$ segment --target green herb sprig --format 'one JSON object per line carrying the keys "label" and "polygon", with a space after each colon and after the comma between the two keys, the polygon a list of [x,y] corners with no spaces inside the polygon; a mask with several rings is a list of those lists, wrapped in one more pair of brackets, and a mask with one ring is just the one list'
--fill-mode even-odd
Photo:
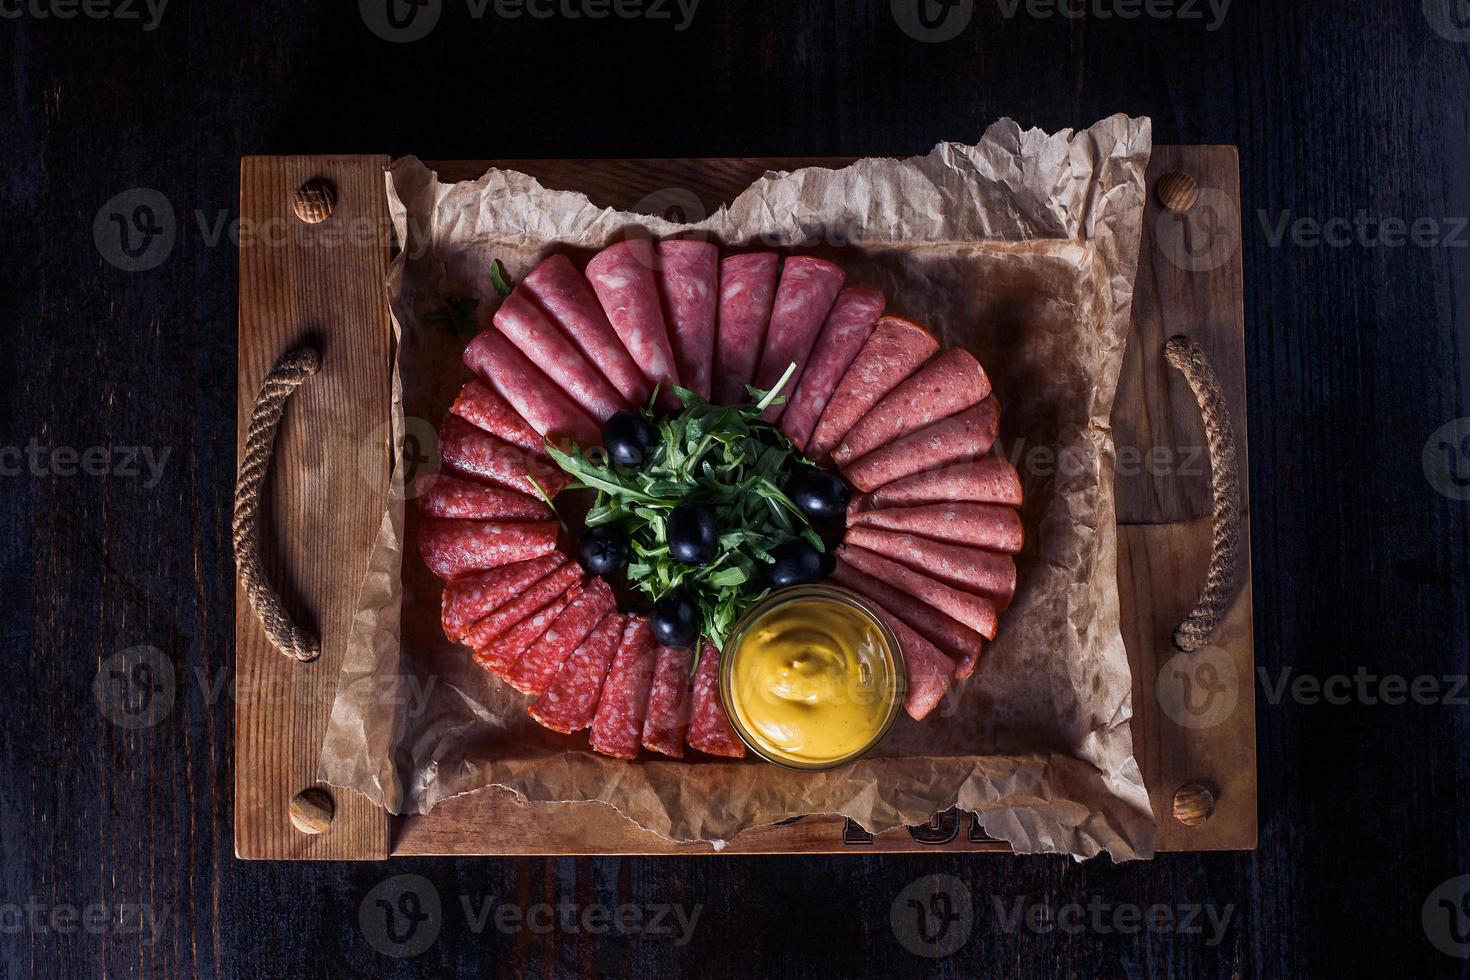
{"label": "green herb sprig", "polygon": [[[658,432],[659,442],[652,459],[636,472],[614,467],[601,450],[547,448],[558,465],[575,479],[574,485],[598,492],[585,520],[588,527],[617,523],[627,532],[630,548],[627,581],[655,602],[676,590],[685,590],[699,607],[703,636],[721,647],[740,615],[769,591],[761,566],[774,562],[773,551],[793,539],[803,539],[820,552],[826,550],[821,537],[785,490],[797,469],[813,466],[776,427],[760,418],[795,372],[793,363],[769,392],[749,387],[753,402],[716,407],[689,389],[673,388],[684,409],[660,418],[652,410],[653,398],[642,412]],[[696,503],[712,509],[721,535],[715,559],[703,566],[687,565],[671,556],[666,531],[668,517],[676,505]]]}

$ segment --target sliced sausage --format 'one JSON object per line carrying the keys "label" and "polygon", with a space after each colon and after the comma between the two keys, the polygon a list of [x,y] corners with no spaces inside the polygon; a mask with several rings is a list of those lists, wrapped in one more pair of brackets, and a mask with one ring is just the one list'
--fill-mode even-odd
{"label": "sliced sausage", "polygon": [[581,407],[597,421],[604,422],[614,413],[630,406],[611,384],[583,355],[535,303],[524,288],[516,288],[502,303],[493,318],[493,324],[534,364],[538,365]]}
{"label": "sliced sausage", "polygon": [[578,584],[583,576],[582,569],[574,562],[566,562],[556,568],[512,599],[475,623],[464,635],[463,643],[475,650],[487,649],[515,625],[540,610]]}
{"label": "sliced sausage", "polygon": [[837,557],[871,577],[883,581],[925,603],[942,611],[987,639],[994,639],[997,625],[996,604],[991,600],[952,586],[914,570],[898,562],[852,544],[844,544],[837,549]]}
{"label": "sliced sausage", "polygon": [[441,579],[449,580],[469,572],[484,570],[545,555],[555,549],[559,524],[555,521],[502,523],[498,522],[426,518],[420,523],[418,534],[420,553],[427,567]]}
{"label": "sliced sausage", "polygon": [[922,720],[939,704],[952,685],[955,673],[955,664],[932,644],[891,612],[874,602],[874,606],[896,636],[903,649],[907,680],[904,705],[905,710],[914,720]]}
{"label": "sliced sausage", "polygon": [[552,509],[542,500],[519,491],[461,479],[445,474],[422,474],[415,480],[415,499],[420,512],[430,516],[459,519],[500,520],[541,520],[553,517]]}
{"label": "sliced sausage", "polygon": [[529,714],[540,724],[548,729],[567,734],[585,729],[591,724],[606,675],[617,649],[624,629],[625,618],[615,611],[608,613],[564,663],[549,687],[530,707]]}
{"label": "sliced sausage", "polygon": [[645,617],[635,616],[630,619],[604,683],[591,726],[589,741],[595,752],[617,758],[634,759],[638,754],[651,684],[657,657],[651,626]]}
{"label": "sliced sausage", "polygon": [[976,546],[1008,554],[1020,553],[1024,542],[1024,532],[1019,512],[1011,506],[960,501],[863,511],[850,517],[850,525],[908,533],[938,540]]}
{"label": "sliced sausage", "polygon": [[582,594],[582,585],[573,586],[544,607],[514,625],[489,648],[476,650],[475,659],[481,666],[504,679],[513,671],[521,659],[560,616],[564,610]]}
{"label": "sliced sausage", "polygon": [[546,258],[521,282],[545,311],[559,323],[590,363],[597,367],[630,406],[640,406],[646,402],[650,392],[650,387],[638,366],[607,319],[590,285],[565,254],[559,253]]}
{"label": "sliced sausage", "polygon": [[976,632],[940,610],[919,600],[887,583],[861,572],[844,560],[838,560],[832,576],[835,581],[888,610],[904,621],[954,660],[956,679],[963,679],[972,673],[979,660],[984,639]]}
{"label": "sliced sausage", "polygon": [[584,641],[594,628],[615,607],[614,594],[602,578],[593,578],[574,601],[570,602],[550,625],[534,647],[527,650],[506,675],[507,682],[523,693],[539,696],[548,687],[572,652]]}
{"label": "sliced sausage", "polygon": [[600,428],[593,419],[496,329],[483,330],[464,351],[464,362],[541,435],[555,441],[570,439],[585,447],[600,445]]}
{"label": "sliced sausage", "polygon": [[542,436],[503,398],[479,380],[472,380],[464,385],[451,408],[452,413],[507,442],[532,452],[545,455],[545,444]]}
{"label": "sliced sausage", "polygon": [[1009,605],[1016,588],[1016,565],[1010,556],[971,546],[951,544],[911,534],[858,526],[847,529],[846,542],[892,559],[934,578],[993,600],[1001,610]]}
{"label": "sliced sausage", "polygon": [[651,387],[659,385],[661,404],[678,404],[672,388],[679,380],[658,290],[653,246],[647,239],[634,238],[606,247],[589,261],[586,274],[608,320]]}
{"label": "sliced sausage", "polygon": [[642,732],[642,744],[645,749],[676,758],[682,758],[684,741],[687,728],[690,696],[690,669],[692,662],[692,651],[660,646],[650,691],[647,711]]}
{"label": "sliced sausage", "polygon": [[834,302],[788,404],[780,418],[780,428],[798,448],[804,450],[821,415],[842,377],[871,333],[884,308],[885,300],[881,291],[865,286],[842,289]]}
{"label": "sliced sausage", "polygon": [[441,462],[453,473],[523,493],[535,494],[538,485],[550,496],[554,496],[568,485],[570,477],[546,457],[501,440],[455,415],[447,415],[439,433]]}
{"label": "sliced sausage", "polygon": [[999,404],[993,395],[977,405],[901,437],[860,458],[843,469],[842,474],[859,490],[870,491],[912,474],[958,462],[972,461],[988,452],[998,434]]}
{"label": "sliced sausage", "polygon": [[[776,293],[765,343],[752,383],[759,389],[768,390],[774,387],[791,364],[795,363],[795,370],[780,394],[789,401],[821,329],[846,278],[845,270],[831,262],[810,256],[793,256],[785,260]],[[785,402],[771,405],[764,414],[767,421],[776,422],[785,410]]]}
{"label": "sliced sausage", "polygon": [[769,251],[728,256],[720,262],[719,306],[714,374],[712,380],[713,401],[718,404],[737,404],[748,400],[746,386],[753,379],[765,340],[775,294],[779,256]]}
{"label": "sliced sausage", "polygon": [[832,455],[833,462],[840,467],[897,438],[977,404],[990,394],[991,383],[973,354],[963,348],[953,347],[944,351],[887,394],[855,424]]}
{"label": "sliced sausage", "polygon": [[993,456],[984,459],[968,461],[916,473],[879,487],[865,501],[866,507],[879,508],[960,501],[999,504],[1019,508],[1023,501],[1022,485],[1015,468],[1003,458]]}
{"label": "sliced sausage", "polygon": [[828,456],[863,415],[886,394],[913,373],[938,350],[939,342],[927,329],[909,320],[894,316],[883,316],[845,374],[821,415],[807,449],[808,455],[819,460]]}
{"label": "sliced sausage", "polygon": [[709,398],[716,329],[719,263],[718,247],[714,243],[694,240],[667,240],[657,244],[660,292],[668,320],[676,367],[683,386],[705,398]]}
{"label": "sliced sausage", "polygon": [[707,754],[736,758],[744,758],[745,748],[728,721],[719,693],[719,650],[709,641],[704,639],[692,686],[690,716],[686,739],[690,747]]}
{"label": "sliced sausage", "polygon": [[540,557],[461,577],[449,582],[444,589],[441,606],[441,620],[446,637],[453,641],[460,641],[474,624],[515,599],[518,595],[567,561],[558,551]]}

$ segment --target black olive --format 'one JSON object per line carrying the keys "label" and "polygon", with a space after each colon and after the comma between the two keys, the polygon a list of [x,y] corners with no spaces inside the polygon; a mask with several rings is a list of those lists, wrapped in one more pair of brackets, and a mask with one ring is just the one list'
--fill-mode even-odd
{"label": "black olive", "polygon": [[836,474],[812,467],[802,467],[791,478],[788,490],[792,499],[803,512],[814,521],[820,522],[834,519],[845,514],[851,499],[850,489],[843,479]]}
{"label": "black olive", "polygon": [[685,593],[675,591],[655,603],[651,621],[653,633],[658,642],[664,646],[681,649],[692,647],[698,638],[699,630],[699,616],[697,607]]}
{"label": "black olive", "polygon": [[628,541],[623,529],[615,525],[602,525],[585,530],[577,547],[581,566],[593,575],[609,575],[621,569],[628,561]]}
{"label": "black olive", "polygon": [[634,469],[640,468],[652,458],[658,446],[658,433],[652,424],[639,412],[628,410],[623,410],[613,414],[606,423],[603,432],[604,447],[616,465]]}
{"label": "black olive", "polygon": [[772,586],[778,589],[817,581],[822,576],[822,554],[805,540],[797,539],[780,546],[771,552],[774,561],[769,570],[769,576]]}
{"label": "black olive", "polygon": [[714,514],[709,508],[694,504],[681,504],[673,509],[668,519],[666,530],[670,552],[679,561],[694,565],[703,565],[713,560],[717,551],[719,534]]}

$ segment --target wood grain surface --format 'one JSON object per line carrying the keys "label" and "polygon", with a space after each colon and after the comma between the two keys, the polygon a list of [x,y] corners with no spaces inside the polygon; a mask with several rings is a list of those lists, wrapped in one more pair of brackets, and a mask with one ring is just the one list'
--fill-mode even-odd
{"label": "wood grain surface", "polygon": [[[1424,475],[1423,453],[1437,429],[1470,413],[1470,252],[1456,228],[1470,212],[1470,49],[1452,3],[1233,3],[1224,16],[1101,16],[980,2],[954,39],[926,44],[901,30],[887,0],[802,4],[787,0],[703,1],[686,31],[650,18],[499,18],[450,1],[425,40],[392,44],[367,29],[358,4],[169,4],[159,22],[83,16],[0,18],[4,334],[11,379],[0,387],[0,643],[9,669],[0,704],[0,974],[19,977],[694,975],[1079,978],[1466,977],[1470,966],[1434,945],[1454,935],[1422,913],[1436,889],[1470,871],[1464,693],[1397,704],[1350,694],[1341,704],[1288,687],[1296,678],[1464,678],[1470,646],[1470,514]],[[239,410],[235,400],[239,160],[254,153],[413,153],[428,159],[914,154],[942,139],[973,139],[998,115],[1054,130],[1122,110],[1153,117],[1156,142],[1240,147],[1261,826],[1257,852],[1165,855],[1146,865],[958,853],[774,858],[408,859],[391,863],[241,862],[232,856],[234,579],[228,531]],[[964,942],[947,958],[919,957],[899,938],[913,883],[927,875],[953,875],[971,901]],[[114,265],[104,204],[138,188],[155,190],[172,211],[172,245],[150,269]],[[700,912],[691,941],[649,928],[571,929],[476,913],[565,901],[587,911],[669,904]],[[413,958],[382,953],[370,917],[398,875],[418,875],[440,900],[429,946]],[[154,724],[128,728],[100,709],[93,682],[136,647],[152,650]],[[1225,926],[1136,930],[1011,917],[1014,902],[1024,909],[1209,908]],[[157,929],[57,930],[56,909],[142,904],[162,914]],[[1357,216],[1428,222],[1432,245],[1357,234]],[[61,450],[114,449],[90,474]],[[149,449],[162,466],[129,465],[128,447]],[[1312,236],[1337,218],[1336,242]]]}

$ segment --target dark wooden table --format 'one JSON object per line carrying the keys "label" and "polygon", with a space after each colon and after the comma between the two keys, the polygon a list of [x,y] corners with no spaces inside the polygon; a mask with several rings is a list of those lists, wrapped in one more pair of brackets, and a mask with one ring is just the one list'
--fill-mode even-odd
{"label": "dark wooden table", "polygon": [[[699,3],[687,25],[676,4],[560,0],[510,18],[522,6],[427,0],[417,19],[395,29],[376,4],[174,4],[156,18],[143,4],[33,0],[0,8],[0,211],[4,217],[1,311],[10,381],[0,387],[0,640],[7,680],[0,701],[0,976],[301,976],[549,973],[1093,977],[1466,976],[1470,916],[1466,706],[1470,444],[1445,425],[1470,414],[1470,23],[1456,2],[1231,5],[1093,0],[1084,5],[977,0],[923,23],[882,1]],[[1242,168],[1257,639],[1261,833],[1258,853],[1168,857],[1132,866],[996,856],[401,861],[382,866],[239,863],[231,849],[233,566],[227,539],[234,463],[237,160],[245,153],[388,152],[435,158],[916,153],[940,139],[972,140],[1000,114],[1048,128],[1085,124],[1117,110],[1153,116],[1157,142],[1239,144]],[[905,887],[929,874],[954,875],[971,911],[959,924],[932,915],[933,937],[965,939],[948,959],[916,957]],[[420,875],[428,949],[412,959],[383,956],[380,898],[405,917],[400,874]],[[98,211],[117,194],[137,218],[128,251]],[[440,14],[425,38],[400,44],[374,34],[418,33]],[[689,941],[663,905],[696,919]]]}

